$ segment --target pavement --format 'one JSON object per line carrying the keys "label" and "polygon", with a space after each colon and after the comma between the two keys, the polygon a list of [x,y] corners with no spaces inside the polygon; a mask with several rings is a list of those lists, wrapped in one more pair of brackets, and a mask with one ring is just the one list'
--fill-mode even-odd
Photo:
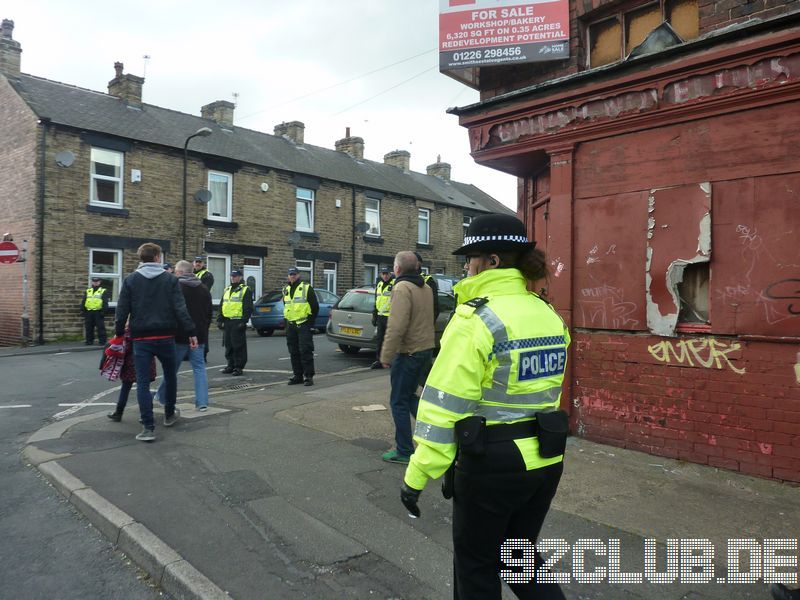
{"label": "pavement", "polygon": [[[422,519],[411,520],[398,500],[403,466],[381,462],[380,454],[392,445],[393,427],[388,406],[388,371],[355,370],[316,377],[314,387],[288,386],[282,382],[212,395],[208,412],[195,412],[189,392],[179,391],[180,422],[167,430],[158,418],[154,444],[134,440],[140,429],[135,402],[119,424],[109,421],[102,412],[77,416],[48,424],[30,437],[21,455],[123,552],[138,564],[165,593],[175,598],[392,598],[452,598],[451,507],[434,481],[421,496]],[[644,572],[645,539],[656,539],[659,571],[664,571],[669,541],[707,539],[716,549],[712,583],[685,583],[683,570],[674,584],[571,583],[563,586],[568,599],[721,599],[769,598],[768,586],[762,582],[736,585],[717,581],[730,573],[725,551],[728,539],[753,539],[760,549],[768,538],[795,540],[800,536],[800,498],[799,487],[570,438],[562,481],[540,538],[563,541],[568,551],[553,569],[567,575],[575,562],[577,540],[595,539],[603,550],[586,554],[587,571],[610,563],[605,553],[619,540],[622,572]],[[785,570],[797,576],[797,545],[785,552],[795,564]]]}

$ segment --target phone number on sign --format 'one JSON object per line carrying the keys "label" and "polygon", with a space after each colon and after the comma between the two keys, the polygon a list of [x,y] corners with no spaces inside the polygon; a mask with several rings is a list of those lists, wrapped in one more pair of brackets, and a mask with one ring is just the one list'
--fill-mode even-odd
{"label": "phone number on sign", "polygon": [[522,51],[521,47],[516,46],[514,47],[492,48],[481,50],[471,50],[453,53],[452,60],[457,61],[476,60],[497,58],[517,56],[521,55]]}
{"label": "phone number on sign", "polygon": [[[734,584],[771,583],[796,584],[798,580],[798,539],[728,539],[725,547],[726,575],[721,577],[715,574],[715,546],[709,539],[667,539],[660,551],[656,539],[644,539],[644,572],[623,572],[621,567],[620,539],[578,539],[572,544],[562,539],[543,539],[536,545],[528,539],[507,539],[501,547],[500,554],[502,566],[511,567],[500,571],[500,575],[507,583],[528,583],[532,582],[566,584],[573,582],[586,584],[599,583],[625,584],[638,583],[668,584],[677,582],[685,584],[726,583]],[[556,571],[555,567],[560,562],[569,566],[568,557],[571,553],[571,571]],[[537,567],[536,552],[546,556],[544,563]]]}

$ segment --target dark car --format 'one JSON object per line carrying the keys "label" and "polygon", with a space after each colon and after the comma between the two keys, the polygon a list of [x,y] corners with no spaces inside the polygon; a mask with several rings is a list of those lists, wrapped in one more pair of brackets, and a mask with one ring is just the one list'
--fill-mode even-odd
{"label": "dark car", "polygon": [[[252,327],[262,336],[271,336],[275,330],[285,329],[283,294],[281,290],[276,290],[265,293],[255,304],[251,320]],[[320,332],[324,331],[333,305],[338,301],[339,297],[326,290],[314,289],[319,305],[319,312],[313,327]]]}
{"label": "dark car", "polygon": [[[341,350],[348,354],[354,354],[359,352],[362,347],[372,350],[377,350],[376,327],[372,325],[372,319],[375,297],[375,289],[371,286],[365,286],[348,291],[330,311],[331,317],[327,325],[326,334],[327,338],[338,345]],[[439,291],[439,301],[440,313],[435,324],[435,336],[437,348],[445,327],[455,306],[455,298],[451,293]]]}

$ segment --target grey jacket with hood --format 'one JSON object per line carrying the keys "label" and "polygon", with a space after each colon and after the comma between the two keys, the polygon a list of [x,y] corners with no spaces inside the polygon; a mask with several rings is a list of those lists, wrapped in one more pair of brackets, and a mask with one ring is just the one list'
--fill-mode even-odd
{"label": "grey jacket with hood", "polygon": [[125,278],[118,298],[115,319],[115,335],[122,335],[129,317],[131,334],[134,339],[144,337],[175,336],[179,324],[189,336],[195,336],[195,326],[188,312],[182,291],[176,277],[165,271],[160,263],[141,263],[136,271]]}

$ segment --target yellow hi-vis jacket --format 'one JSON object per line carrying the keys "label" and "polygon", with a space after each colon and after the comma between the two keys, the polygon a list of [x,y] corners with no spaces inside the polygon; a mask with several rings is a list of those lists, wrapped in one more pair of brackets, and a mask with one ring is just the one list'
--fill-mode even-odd
{"label": "yellow hi-vis jacket", "polygon": [[291,295],[291,286],[287,285],[283,289],[284,315],[286,321],[294,323],[301,323],[306,321],[311,314],[311,308],[308,299],[308,294],[309,284],[302,281],[298,283],[293,295]]}
{"label": "yellow hi-vis jacket", "polygon": [[226,318],[235,319],[241,319],[243,316],[243,303],[244,297],[249,288],[241,282],[235,290],[230,286],[226,287],[223,294],[221,308],[222,316]]}
{"label": "yellow hi-vis jacket", "polygon": [[[456,451],[454,424],[465,417],[479,415],[485,417],[487,426],[533,420],[535,412],[558,409],[570,340],[568,329],[555,310],[533,293],[527,291],[525,278],[518,269],[490,269],[460,282],[454,288],[460,302],[441,339],[441,349],[431,371],[419,403],[414,439],[418,444],[405,473],[405,483],[414,489],[423,489],[429,480],[440,477],[455,459]],[[538,438],[514,439],[528,470],[540,468],[563,461],[563,456],[545,459],[538,455]]]}
{"label": "yellow hi-vis jacket", "polygon": [[376,295],[375,306],[378,315],[387,317],[390,316],[391,300],[391,295],[394,283],[394,279],[392,277],[388,282],[379,281],[376,287]]}
{"label": "yellow hi-vis jacket", "polygon": [[103,306],[103,297],[106,292],[105,288],[99,287],[96,289],[91,287],[86,290],[86,298],[84,304],[85,311],[94,311],[101,310]]}

